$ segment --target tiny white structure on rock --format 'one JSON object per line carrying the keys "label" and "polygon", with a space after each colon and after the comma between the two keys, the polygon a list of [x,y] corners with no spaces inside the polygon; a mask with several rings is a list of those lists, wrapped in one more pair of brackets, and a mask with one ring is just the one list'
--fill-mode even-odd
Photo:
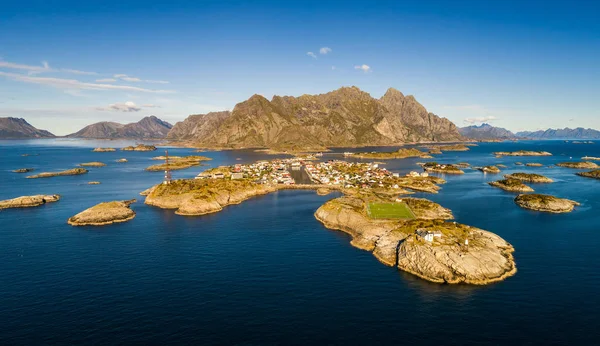
{"label": "tiny white structure on rock", "polygon": [[418,230],[417,230],[416,234],[425,240],[432,243],[435,238],[441,238],[443,234],[439,231],[431,231],[424,229],[420,229]]}

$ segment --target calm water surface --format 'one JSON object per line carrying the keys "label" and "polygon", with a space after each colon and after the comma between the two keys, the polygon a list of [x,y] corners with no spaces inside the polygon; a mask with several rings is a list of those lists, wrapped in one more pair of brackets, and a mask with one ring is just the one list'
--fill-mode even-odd
{"label": "calm water surface", "polygon": [[[560,216],[522,210],[512,202],[515,195],[486,185],[499,177],[468,169],[464,176],[449,176],[439,195],[419,194],[453,210],[458,221],[495,232],[513,244],[519,273],[503,282],[483,287],[432,284],[379,263],[370,253],[351,247],[346,234],[325,229],[312,215],[321,204],[337,195],[318,196],[312,191],[283,191],[227,207],[220,213],[198,217],[181,217],[167,211],[143,205],[139,192],[161,181],[162,173],[145,172],[144,168],[154,163],[150,158],[163,152],[137,152],[91,153],[91,149],[98,146],[122,147],[133,143],[124,141],[39,140],[35,141],[0,141],[0,200],[30,194],[61,194],[62,201],[37,208],[0,211],[0,344],[22,345],[61,344],[240,344],[244,345],[305,344],[510,344],[597,344],[600,321],[600,268],[600,181],[576,176],[577,170],[554,167],[534,168],[514,166],[514,162],[538,162],[549,165],[587,155],[600,157],[600,143],[579,145],[560,141],[538,141],[514,143],[483,143],[467,152],[450,152],[436,157],[436,162],[468,162],[473,165],[506,164],[503,174],[519,171],[538,172],[557,180],[552,184],[533,186],[537,192],[573,199],[583,204],[572,213]],[[139,198],[132,206],[138,216],[128,223],[101,227],[74,228],[66,224],[67,218],[102,201]],[[27,167],[42,171],[63,170],[88,161],[105,161],[107,167],[91,168],[87,175],[30,180],[10,170]],[[223,151],[202,153],[212,158],[211,166],[274,158],[254,151]],[[549,150],[553,157],[494,158],[492,151]],[[385,167],[401,174],[417,169],[420,159],[390,160]],[[207,166],[174,172],[175,178],[193,177]],[[193,155],[192,149],[170,148],[170,155]],[[343,148],[325,155],[324,159],[339,158]],[[127,158],[129,163],[115,163],[116,158]],[[86,185],[96,179],[102,185]],[[24,157],[24,153],[40,155]]]}

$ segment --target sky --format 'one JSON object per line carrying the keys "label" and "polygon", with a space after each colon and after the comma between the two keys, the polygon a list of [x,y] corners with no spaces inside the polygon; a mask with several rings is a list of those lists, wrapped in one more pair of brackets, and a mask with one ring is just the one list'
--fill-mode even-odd
{"label": "sky", "polygon": [[134,122],[149,114],[174,123],[194,114],[233,109],[234,105],[257,93],[269,98],[276,95],[320,94],[346,86],[356,86],[379,99],[390,86],[413,96],[430,111],[463,126],[485,122],[515,131],[570,127],[600,128],[600,1],[571,1],[567,3],[548,1],[326,1],[111,1],[26,1],[3,3],[0,13],[0,116],[23,117],[35,126],[62,135],[74,132],[91,123],[101,121]]}

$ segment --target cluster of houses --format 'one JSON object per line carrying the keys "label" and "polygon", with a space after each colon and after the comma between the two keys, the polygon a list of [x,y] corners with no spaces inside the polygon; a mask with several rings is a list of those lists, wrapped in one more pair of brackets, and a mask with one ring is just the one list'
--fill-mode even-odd
{"label": "cluster of houses", "polygon": [[360,187],[364,188],[371,187],[387,187],[392,186],[397,189],[399,185],[394,185],[394,179],[399,177],[398,173],[393,173],[384,168],[380,168],[378,164],[374,163],[362,163],[331,160],[331,161],[316,163],[317,164],[307,163],[305,166],[306,171],[312,181],[318,184],[331,185],[337,185],[349,188]]}
{"label": "cluster of houses", "polygon": [[435,238],[440,238],[443,236],[442,235],[441,231],[437,230],[432,231],[424,229],[418,229],[416,232],[417,235],[426,241],[431,242],[433,242]]}
{"label": "cluster of houses", "polygon": [[208,179],[231,178],[232,180],[241,179],[249,179],[259,183],[268,184],[282,184],[289,185],[296,184],[290,173],[289,169],[298,170],[305,164],[306,159],[294,158],[288,159],[280,159],[269,161],[264,160],[256,162],[252,164],[236,164],[230,167],[228,172],[224,173],[219,171],[210,170],[199,174],[196,179]]}

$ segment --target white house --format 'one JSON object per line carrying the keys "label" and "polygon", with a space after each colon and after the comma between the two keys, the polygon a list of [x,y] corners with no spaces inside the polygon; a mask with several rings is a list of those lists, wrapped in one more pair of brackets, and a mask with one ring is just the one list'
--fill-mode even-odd
{"label": "white house", "polygon": [[425,240],[432,243],[435,238],[441,238],[443,234],[439,231],[431,231],[423,229],[418,229],[416,233],[417,235],[421,237]]}

